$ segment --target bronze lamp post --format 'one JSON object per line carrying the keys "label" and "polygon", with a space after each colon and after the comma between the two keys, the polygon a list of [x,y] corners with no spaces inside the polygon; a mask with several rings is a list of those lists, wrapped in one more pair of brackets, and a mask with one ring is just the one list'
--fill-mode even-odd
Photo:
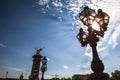
{"label": "bronze lamp post", "polygon": [[81,27],[79,32],[79,34],[78,32],[77,38],[81,44],[82,47],[87,46],[88,43],[92,49],[92,57],[91,68],[94,73],[93,72],[90,76],[90,80],[105,80],[109,78],[109,75],[108,74],[103,72],[104,70],[104,65],[100,59],[98,55],[97,48],[96,50],[97,45],[97,41],[98,42],[100,37],[104,37],[104,33],[107,29],[107,26],[109,22],[109,17],[110,19],[109,15],[102,11],[102,9],[98,9],[98,10],[96,13],[94,9],[91,9],[87,6],[85,6],[83,10],[79,15],[79,17],[82,23],[86,26],[87,30],[86,33]]}
{"label": "bronze lamp post", "polygon": [[41,80],[44,80],[44,73],[47,69],[47,58],[44,56],[42,60],[42,67],[41,68],[42,76]]}

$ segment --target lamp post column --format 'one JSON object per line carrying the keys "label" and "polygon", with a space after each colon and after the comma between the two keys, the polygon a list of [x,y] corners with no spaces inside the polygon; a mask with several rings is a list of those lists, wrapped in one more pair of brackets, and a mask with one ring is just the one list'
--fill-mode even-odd
{"label": "lamp post column", "polygon": [[44,72],[42,72],[42,76],[41,80],[44,80]]}
{"label": "lamp post column", "polygon": [[44,73],[47,69],[47,63],[46,65],[47,61],[47,58],[44,56],[42,60],[42,67],[41,68],[42,76],[41,80],[44,80]]}

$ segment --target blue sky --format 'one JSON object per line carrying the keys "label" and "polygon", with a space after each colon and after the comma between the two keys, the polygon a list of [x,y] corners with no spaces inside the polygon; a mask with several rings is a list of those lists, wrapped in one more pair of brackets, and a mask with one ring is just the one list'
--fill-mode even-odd
{"label": "blue sky", "polygon": [[[20,73],[24,73],[26,79],[29,74],[30,74],[32,66],[32,55],[36,54],[35,53],[35,49],[42,47],[44,47],[43,52],[42,50],[41,55],[46,56],[47,56],[48,60],[48,69],[45,75],[47,79],[55,76],[51,76],[56,74],[60,77],[70,77],[74,74],[83,73],[81,74],[91,73],[90,66],[91,58],[90,54],[91,52],[89,47],[86,48],[81,46],[77,39],[76,40],[76,36],[79,26],[82,26],[76,18],[76,17],[83,7],[86,4],[96,9],[97,8],[101,8],[105,10],[111,17],[110,23],[110,27],[106,33],[105,38],[100,41],[98,49],[100,57],[105,65],[105,72],[109,73],[112,72],[117,69],[120,69],[120,64],[118,63],[120,55],[119,51],[120,47],[119,45],[120,43],[120,38],[119,36],[120,32],[120,28],[119,19],[120,15],[116,14],[116,20],[114,20],[114,13],[110,12],[109,8],[104,8],[103,4],[104,0],[101,0],[101,2],[97,2],[97,0],[81,0],[81,2],[77,0],[75,1],[77,2],[70,0],[71,1],[65,0],[67,1],[61,0],[45,0],[44,4],[43,5],[42,0],[1,0],[0,3],[0,55],[1,53],[0,60],[0,77],[5,77],[5,72],[7,71],[9,72],[8,77],[19,77]],[[117,13],[119,8],[120,7],[113,6],[113,7]],[[101,7],[94,6],[93,7],[94,3],[95,4]],[[111,4],[114,5],[115,3],[111,1]],[[119,1],[116,0],[117,4]]]}

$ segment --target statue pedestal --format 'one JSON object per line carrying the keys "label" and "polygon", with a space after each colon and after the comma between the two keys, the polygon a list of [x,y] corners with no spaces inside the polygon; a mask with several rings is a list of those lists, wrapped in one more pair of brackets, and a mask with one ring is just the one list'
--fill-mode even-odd
{"label": "statue pedestal", "polygon": [[106,73],[102,72],[100,73],[94,73],[90,74],[90,76],[88,80],[108,80],[109,79],[109,75]]}

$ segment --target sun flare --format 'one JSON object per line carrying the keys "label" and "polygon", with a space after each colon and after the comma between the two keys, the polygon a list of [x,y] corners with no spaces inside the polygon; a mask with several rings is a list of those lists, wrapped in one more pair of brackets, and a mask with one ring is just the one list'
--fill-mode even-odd
{"label": "sun flare", "polygon": [[95,30],[100,31],[100,27],[98,23],[95,21],[92,23],[92,28]]}

